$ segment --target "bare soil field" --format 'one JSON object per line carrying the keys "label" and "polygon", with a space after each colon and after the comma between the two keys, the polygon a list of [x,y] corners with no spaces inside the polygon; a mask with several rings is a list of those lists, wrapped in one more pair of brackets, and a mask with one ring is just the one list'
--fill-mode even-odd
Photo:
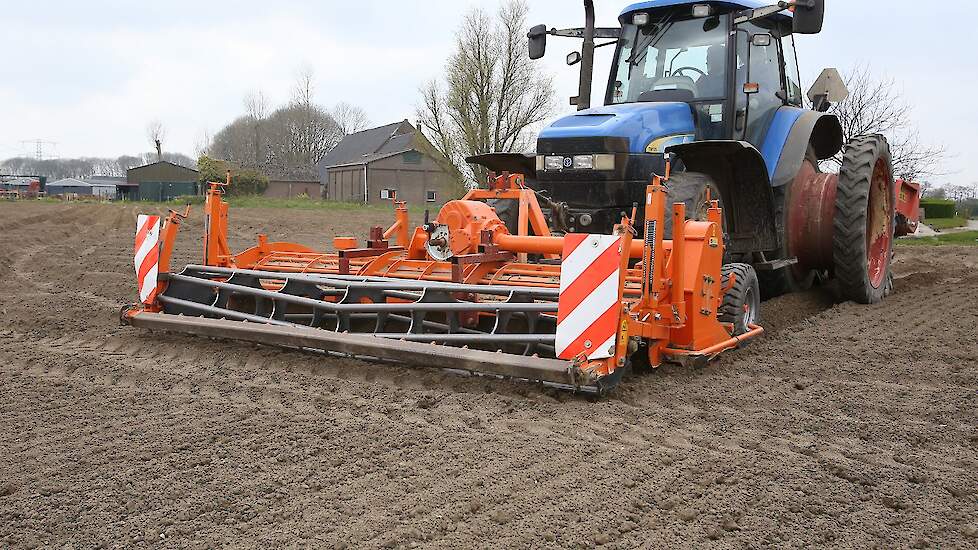
{"label": "bare soil field", "polygon": [[[669,366],[628,379],[612,396],[599,400],[529,385],[339,359],[244,344],[141,331],[118,325],[118,309],[135,298],[131,258],[136,209],[133,205],[60,205],[0,203],[0,547],[269,547],[378,548],[717,547],[976,548],[978,540],[978,248],[899,247],[894,295],[881,305],[834,304],[829,290],[821,289],[764,303],[766,337],[700,370]],[[322,247],[332,235],[388,222],[383,213],[242,209],[231,212],[233,248],[247,247],[258,232]],[[199,259],[200,207],[181,235],[175,266]]]}

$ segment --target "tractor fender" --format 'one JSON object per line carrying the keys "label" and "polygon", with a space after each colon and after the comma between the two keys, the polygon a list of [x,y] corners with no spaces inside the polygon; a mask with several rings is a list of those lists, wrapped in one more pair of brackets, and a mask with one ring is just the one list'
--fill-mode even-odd
{"label": "tractor fender", "polygon": [[677,145],[667,148],[666,152],[675,154],[687,171],[706,174],[713,180],[720,192],[729,244],[729,251],[736,254],[746,254],[757,251],[772,250],[778,248],[780,240],[776,223],[773,195],[766,164],[760,152],[752,145],[745,141],[710,140]]}
{"label": "tractor fender", "polygon": [[829,159],[843,148],[843,137],[841,125],[838,119],[835,115],[804,110],[792,126],[785,139],[771,182],[773,186],[780,187],[794,180],[799,171],[810,146],[817,160]]}

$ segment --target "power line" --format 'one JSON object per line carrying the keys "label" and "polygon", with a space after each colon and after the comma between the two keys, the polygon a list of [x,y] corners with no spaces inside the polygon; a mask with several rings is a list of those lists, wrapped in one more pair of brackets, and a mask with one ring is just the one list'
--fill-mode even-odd
{"label": "power line", "polygon": [[21,145],[26,149],[28,144],[32,144],[34,149],[34,155],[37,160],[45,160],[44,149],[45,145],[49,145],[53,147],[57,145],[57,142],[47,140],[35,139],[33,140],[21,140]]}

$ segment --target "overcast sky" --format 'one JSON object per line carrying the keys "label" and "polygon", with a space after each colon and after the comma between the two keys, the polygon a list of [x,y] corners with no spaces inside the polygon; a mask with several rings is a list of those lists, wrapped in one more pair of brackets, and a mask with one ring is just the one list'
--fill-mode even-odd
{"label": "overcast sky", "polygon": [[[206,132],[212,133],[243,112],[243,97],[251,90],[262,90],[274,105],[287,101],[297,70],[306,65],[316,73],[318,101],[328,107],[343,100],[363,107],[376,125],[414,117],[419,85],[440,73],[461,15],[474,5],[494,9],[497,0],[355,1],[190,1],[140,2],[103,0],[18,2],[2,0],[3,30],[0,34],[0,158],[35,152],[34,140],[45,140],[45,156],[115,156],[150,150],[145,128],[150,120],[160,119],[168,129],[164,149],[191,154]],[[948,162],[952,174],[939,180],[957,184],[978,184],[978,155],[973,152],[978,134],[978,112],[973,103],[978,87],[978,68],[971,1],[951,0],[922,11],[920,2],[907,0],[873,1],[829,0],[824,33],[801,39],[799,56],[806,88],[823,67],[835,66],[844,71],[865,62],[878,74],[893,77],[915,108],[914,118],[925,141],[945,144],[953,157]],[[571,39],[553,39],[541,68],[554,74],[563,110],[571,112],[565,99],[576,90],[576,71],[563,65],[564,54],[578,45]],[[531,0],[531,22],[557,26],[579,26],[584,12],[578,0]],[[619,12],[630,1],[596,0],[599,26],[614,26]],[[599,56],[595,80],[595,104],[601,103],[611,47]]]}

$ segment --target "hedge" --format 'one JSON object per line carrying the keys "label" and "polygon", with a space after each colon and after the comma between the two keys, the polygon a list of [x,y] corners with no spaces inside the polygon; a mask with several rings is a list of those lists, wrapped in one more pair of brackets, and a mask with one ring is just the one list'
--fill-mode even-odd
{"label": "hedge", "polygon": [[924,210],[926,219],[939,218],[953,218],[956,214],[956,206],[954,200],[938,199],[924,199],[920,201],[920,205]]}

